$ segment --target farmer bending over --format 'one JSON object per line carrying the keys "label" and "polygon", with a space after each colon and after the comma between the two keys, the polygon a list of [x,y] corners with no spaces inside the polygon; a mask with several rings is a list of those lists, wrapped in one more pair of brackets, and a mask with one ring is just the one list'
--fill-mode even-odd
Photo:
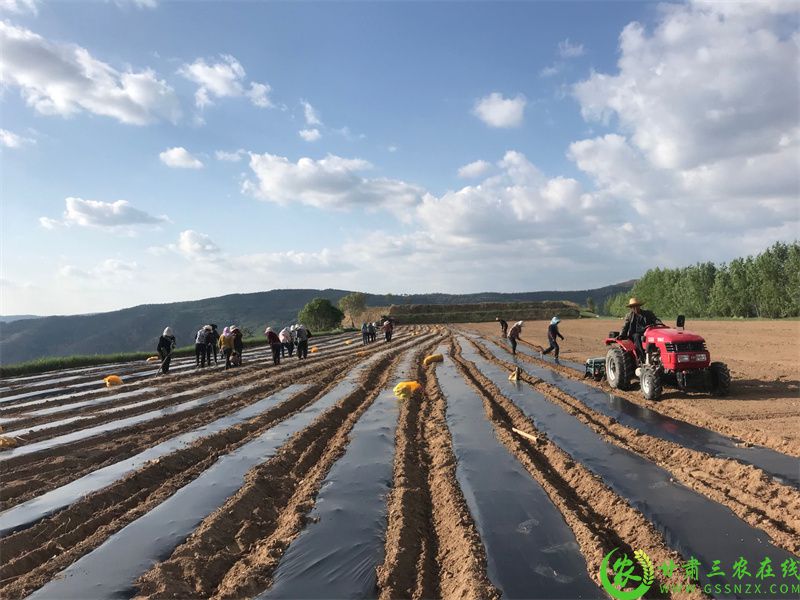
{"label": "farmer bending over", "polygon": [[167,326],[164,330],[162,335],[159,339],[157,347],[157,351],[162,362],[161,371],[166,375],[169,371],[171,360],[171,355],[176,345],[176,341],[171,328]]}
{"label": "farmer bending over", "polygon": [[521,334],[521,330],[523,326],[523,321],[517,321],[508,332],[508,338],[510,341],[512,349],[512,354],[516,355],[517,342],[520,338]]}
{"label": "farmer bending over", "polygon": [[501,328],[501,337],[506,338],[507,336],[508,328],[508,324],[505,320],[501,319],[499,316],[494,319],[498,322]]}

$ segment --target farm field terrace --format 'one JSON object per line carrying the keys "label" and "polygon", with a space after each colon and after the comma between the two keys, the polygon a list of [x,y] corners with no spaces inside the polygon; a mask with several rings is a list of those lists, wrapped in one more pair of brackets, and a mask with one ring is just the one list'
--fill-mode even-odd
{"label": "farm field terrace", "polygon": [[[169,375],[155,377],[154,368],[141,362],[7,379],[0,384],[0,424],[19,444],[0,453],[0,595],[4,598],[345,598],[607,598],[617,570],[604,568],[603,557],[627,555],[648,582],[647,598],[733,597],[707,575],[717,560],[730,584],[762,583],[761,598],[795,597],[800,581],[790,570],[800,564],[800,449],[797,390],[797,322],[700,322],[688,324],[707,338],[713,357],[730,363],[736,384],[727,400],[666,394],[660,403],[646,403],[635,390],[614,395],[567,364],[554,365],[523,344],[514,358],[493,324],[398,326],[393,340],[362,346],[360,335],[348,333],[311,341],[318,348],[303,362],[292,356],[273,366],[265,347],[249,349],[241,368],[196,370],[191,360],[177,359]],[[578,362],[603,354],[602,338],[616,322],[584,319],[562,321],[562,358]],[[546,323],[526,323],[522,339],[541,344]],[[407,399],[395,398],[393,387],[409,379],[419,382],[420,389]],[[750,579],[732,579],[732,564],[749,560]],[[699,564],[695,585],[681,585],[686,565]],[[767,558],[776,576],[765,583],[755,573]],[[120,374],[125,384],[106,390],[102,376]],[[443,360],[424,366],[423,358],[436,352]],[[507,377],[518,366],[519,381]],[[771,343],[780,334],[786,345]]]}

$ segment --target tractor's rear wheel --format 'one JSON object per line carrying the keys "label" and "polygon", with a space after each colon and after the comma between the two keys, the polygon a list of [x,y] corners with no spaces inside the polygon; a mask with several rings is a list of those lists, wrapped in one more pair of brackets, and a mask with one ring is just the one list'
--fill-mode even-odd
{"label": "tractor's rear wheel", "polygon": [[712,362],[709,367],[711,373],[712,385],[712,394],[715,396],[719,396],[723,397],[729,395],[731,382],[731,377],[730,372],[726,364],[721,362]]}
{"label": "tractor's rear wheel", "polygon": [[661,374],[659,370],[650,365],[644,365],[641,367],[640,386],[641,390],[645,399],[654,401],[660,399],[663,391],[663,386],[661,378]]}
{"label": "tractor's rear wheel", "polygon": [[623,390],[630,390],[630,383],[634,373],[635,367],[635,363],[631,354],[618,347],[612,347],[608,352],[606,358],[606,377],[609,384],[612,388]]}

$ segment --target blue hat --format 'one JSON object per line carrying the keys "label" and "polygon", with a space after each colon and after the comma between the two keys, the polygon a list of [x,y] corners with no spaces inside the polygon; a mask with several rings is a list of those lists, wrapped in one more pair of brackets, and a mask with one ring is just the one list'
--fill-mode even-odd
{"label": "blue hat", "polygon": [[551,324],[554,325],[559,323],[560,322],[560,318],[556,316],[551,319]]}

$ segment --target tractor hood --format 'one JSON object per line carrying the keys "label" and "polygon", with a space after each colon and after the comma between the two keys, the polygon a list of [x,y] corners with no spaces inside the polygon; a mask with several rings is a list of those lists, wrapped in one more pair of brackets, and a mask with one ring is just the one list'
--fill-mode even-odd
{"label": "tractor hood", "polygon": [[646,339],[648,343],[657,343],[661,342],[666,343],[689,342],[705,342],[703,337],[688,331],[671,328],[649,328],[646,333]]}

